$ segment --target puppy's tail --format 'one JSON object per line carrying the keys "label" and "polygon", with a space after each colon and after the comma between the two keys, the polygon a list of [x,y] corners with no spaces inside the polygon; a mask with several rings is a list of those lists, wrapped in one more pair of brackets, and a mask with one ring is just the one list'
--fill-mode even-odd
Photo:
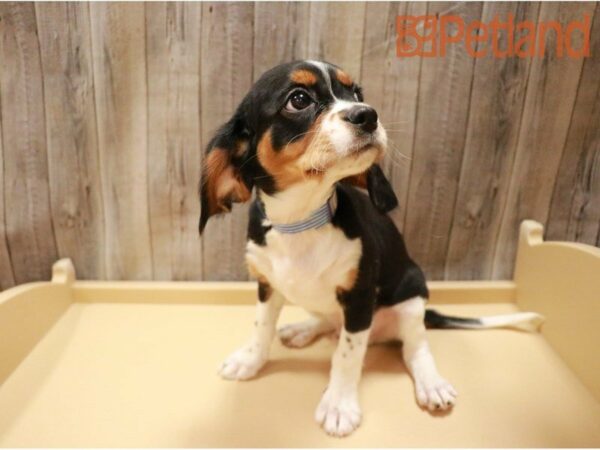
{"label": "puppy's tail", "polygon": [[444,315],[432,309],[427,309],[425,313],[425,323],[428,328],[449,329],[479,329],[502,328],[512,328],[527,331],[537,331],[545,320],[545,317],[537,313],[531,312],[523,312],[507,314],[487,316],[476,318],[470,318],[450,316]]}

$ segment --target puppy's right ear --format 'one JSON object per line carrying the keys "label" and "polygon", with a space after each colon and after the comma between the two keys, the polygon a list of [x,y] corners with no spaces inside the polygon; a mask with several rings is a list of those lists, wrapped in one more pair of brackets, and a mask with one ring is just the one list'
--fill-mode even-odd
{"label": "puppy's right ear", "polygon": [[379,212],[387,213],[398,206],[398,201],[392,186],[385,176],[381,168],[378,164],[373,164],[367,171],[344,179],[342,181],[367,190],[372,203]]}
{"label": "puppy's right ear", "polygon": [[203,162],[200,189],[201,210],[199,224],[199,231],[201,235],[210,216],[231,212],[233,202],[247,202],[251,197],[252,181],[243,177],[242,168],[244,162],[248,156],[249,150],[249,133],[244,127],[237,114],[231,120],[222,126],[211,140],[207,148]]}
{"label": "puppy's right ear", "polygon": [[367,188],[371,201],[378,210],[383,213],[387,213],[398,207],[398,200],[392,186],[385,176],[381,168],[378,164],[373,164],[367,172]]}

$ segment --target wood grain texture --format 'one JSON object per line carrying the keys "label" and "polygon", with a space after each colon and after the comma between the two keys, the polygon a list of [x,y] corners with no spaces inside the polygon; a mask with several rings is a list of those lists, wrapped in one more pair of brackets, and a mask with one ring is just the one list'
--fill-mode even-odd
{"label": "wood grain texture", "polygon": [[197,188],[200,175],[201,154],[200,103],[200,41],[201,5],[197,3],[146,3],[146,53],[148,72],[148,188],[154,271],[154,278],[162,280],[193,280],[202,278],[202,246],[197,230],[199,207]]}
{"label": "wood grain texture", "polygon": [[[468,126],[455,209],[453,213],[448,252],[446,259],[445,279],[485,279],[491,275],[495,241],[502,217],[500,213],[508,192],[511,170],[515,155],[531,60],[530,58],[497,58],[490,52],[485,58],[477,59],[475,65]],[[490,2],[484,4],[482,21],[487,24],[497,16],[505,22],[509,16],[513,14],[515,22],[529,21],[536,22],[539,11],[539,3],[514,3]],[[502,32],[499,49],[508,49],[508,33]],[[521,38],[521,33],[516,35],[515,39]]]}
{"label": "wood grain texture", "polygon": [[[13,270],[7,240],[4,206],[4,163],[2,137],[2,118],[1,107],[0,110],[0,290],[14,286],[15,282]],[[0,58],[0,65],[2,64],[2,60]],[[0,106],[1,104],[1,97],[0,99]]]}
{"label": "wood grain texture", "polygon": [[[197,190],[203,149],[217,128],[229,118],[254,81],[275,64],[296,59],[323,59],[339,65],[363,84],[366,100],[376,108],[390,138],[390,149],[383,165],[401,204],[391,215],[404,234],[412,256],[432,279],[509,278],[512,272],[519,222],[525,218],[545,221],[548,239],[571,240],[600,245],[600,15],[598,3],[420,3],[310,3],[153,3],[0,3],[0,288],[49,277],[51,264],[60,256],[73,257],[80,278],[114,279],[247,280],[244,258],[248,205],[236,205],[233,213],[210,221],[202,239],[197,234],[199,207]],[[584,59],[554,57],[555,33],[545,35],[546,57],[474,59],[465,52],[463,43],[451,46],[445,58],[396,57],[396,16],[459,15],[466,22],[504,17],[513,12],[516,21],[580,21],[587,12],[592,18],[591,57]],[[574,34],[576,48],[582,35]]]}
{"label": "wood grain texture", "polygon": [[[104,217],[100,177],[94,94],[90,28],[88,5],[84,3],[55,3],[36,3],[36,12],[40,45],[44,91],[48,163],[53,223],[59,256],[73,259],[79,279],[105,277],[104,252]],[[65,24],[61,27],[56,27],[57,23]]]}
{"label": "wood grain texture", "polygon": [[254,35],[253,58],[253,77],[255,81],[266,71],[279,64],[304,58],[307,53],[309,24],[310,3],[306,2],[259,2],[254,4]]}
{"label": "wood grain texture", "polygon": [[[217,128],[230,118],[238,105],[251,86],[253,73],[252,56],[254,5],[250,3],[202,3],[202,60],[211,62],[203,66],[201,76],[201,89],[204,94],[201,99],[202,144],[204,148]],[[210,220],[203,234],[203,279],[210,280],[248,279],[244,259],[248,204],[235,205],[232,213]]]}
{"label": "wood grain texture", "polygon": [[[466,136],[474,61],[467,54],[463,46],[451,46],[445,57],[424,58],[422,64],[419,91],[417,122],[406,215],[404,228],[409,250],[414,258],[420,263],[429,279],[443,279],[445,262],[463,152]],[[482,8],[481,3],[435,3],[428,6],[428,14],[442,16],[447,14],[458,15],[467,23],[481,18]]]}
{"label": "wood grain texture", "polygon": [[[566,142],[554,187],[546,231],[546,238],[550,240],[565,240],[582,242],[592,245],[597,245],[600,234],[600,57],[584,59],[582,72]],[[600,55],[600,6],[597,5],[594,15],[590,47],[592,55]]]}
{"label": "wood grain texture", "polygon": [[4,166],[4,209],[10,213],[5,216],[7,238],[16,283],[49,279],[51,266],[58,256],[52,222],[49,193],[44,108],[44,94],[34,7],[32,3],[0,3],[0,59],[3,63],[0,75],[1,106]]}
{"label": "wood grain texture", "polygon": [[[506,279],[512,276],[513,263],[516,251],[519,223],[525,219],[533,219],[545,224],[548,216],[554,181],[557,175],[562,153],[573,111],[577,89],[583,63],[583,59],[557,58],[551,49],[555,48],[556,33],[546,33],[547,50],[543,58],[533,58],[516,154],[511,172],[511,179],[508,193],[502,213],[502,221],[496,243],[492,273],[493,279]],[[556,20],[564,26],[572,20],[580,20],[585,12],[593,14],[595,3],[579,3],[577,9],[566,3],[541,3],[539,21]],[[576,33],[573,38],[575,48],[581,48],[581,33]]]}
{"label": "wood grain texture", "polygon": [[149,223],[147,180],[148,159],[147,154],[147,102],[144,5],[140,3],[90,3],[96,105],[100,154],[100,166],[105,214],[107,218],[105,242],[106,274],[110,279],[151,279],[153,267]]}
{"label": "wood grain texture", "polygon": [[398,58],[396,52],[396,42],[397,38],[396,19],[398,15],[422,16],[426,14],[427,3],[384,3],[374,2],[367,4],[366,9],[362,62],[361,82],[363,87],[366,102],[374,106],[388,135],[388,151],[382,166],[395,191],[399,201],[399,207],[389,214],[402,232],[406,213],[409,182],[415,132],[421,61],[421,57]]}
{"label": "wood grain texture", "polygon": [[344,68],[347,73],[358,79],[360,75],[364,27],[364,18],[366,6],[364,2],[310,2],[310,9],[308,51],[307,58],[327,61]]}

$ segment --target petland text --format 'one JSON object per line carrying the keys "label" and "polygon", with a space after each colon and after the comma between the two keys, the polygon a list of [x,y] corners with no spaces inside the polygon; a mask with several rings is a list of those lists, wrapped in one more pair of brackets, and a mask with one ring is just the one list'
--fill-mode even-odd
{"label": "petland text", "polygon": [[[586,13],[581,21],[571,21],[563,26],[555,21],[540,22],[524,21],[515,23],[513,14],[509,14],[506,21],[501,21],[497,15],[488,23],[473,21],[466,25],[461,16],[449,15],[439,17],[435,15],[413,16],[397,16],[397,57],[421,56],[426,57],[445,56],[452,45],[463,43],[468,55],[474,58],[481,58],[490,54],[497,58],[503,58],[516,56],[522,58],[538,56],[543,58],[547,51],[554,51],[557,57],[561,58],[566,55],[571,58],[590,57],[590,16]],[[546,49],[546,38],[550,33],[554,34],[554,48]]]}

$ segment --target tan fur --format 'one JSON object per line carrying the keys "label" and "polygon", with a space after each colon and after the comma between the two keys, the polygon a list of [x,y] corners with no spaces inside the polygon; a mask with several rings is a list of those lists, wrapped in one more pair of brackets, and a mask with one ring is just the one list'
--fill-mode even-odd
{"label": "tan fur", "polygon": [[307,86],[313,85],[317,83],[317,78],[315,74],[308,70],[304,69],[300,69],[291,73],[290,78],[293,82]]}
{"label": "tan fur", "polygon": [[364,172],[359,174],[344,178],[341,181],[348,184],[358,187],[362,189],[367,189],[367,179],[366,172]]}
{"label": "tan fur", "polygon": [[320,125],[320,118],[315,121],[311,128],[299,139],[287,144],[283,149],[274,149],[272,142],[271,130],[269,130],[265,133],[259,142],[257,148],[257,154],[259,161],[269,174],[274,178],[276,185],[279,189],[284,189],[295,183],[314,177],[318,177],[322,174],[320,172],[311,170],[310,161],[313,152],[317,152],[321,150],[320,139],[317,135]]}
{"label": "tan fur", "polygon": [[254,264],[246,259],[247,266],[248,268],[248,272],[251,277],[256,278],[259,283],[268,284],[268,281],[266,277],[258,270]]}
{"label": "tan fur", "polygon": [[252,264],[247,258],[246,261],[248,272],[250,276],[251,277],[257,279],[260,275],[254,264]]}
{"label": "tan fur", "polygon": [[290,302],[302,307],[312,313],[320,315],[341,324],[342,310],[336,295],[336,287],[341,286],[348,287],[352,280],[352,274],[356,273],[362,252],[361,242],[357,239],[348,240],[342,231],[330,224],[328,224],[318,229],[313,229],[297,234],[282,234],[275,230],[268,231],[265,237],[266,245],[260,246],[252,241],[248,241],[246,258],[267,280],[274,290],[278,291]]}
{"label": "tan fur", "polygon": [[231,163],[230,153],[226,150],[218,147],[213,149],[208,153],[207,157],[204,181],[207,188],[208,200],[210,215],[222,212],[227,212],[229,209],[224,200],[228,198],[236,202],[243,202],[250,199],[251,194],[247,187],[233,167]]}
{"label": "tan fur", "polygon": [[358,278],[359,270],[358,268],[349,271],[347,275],[347,288],[350,289],[355,285]]}
{"label": "tan fur", "polygon": [[353,85],[353,81],[351,77],[346,73],[339,69],[337,69],[336,72],[336,77],[338,81],[344,85],[349,87]]}
{"label": "tan fur", "polygon": [[261,273],[253,263],[246,257],[246,261],[248,272],[251,277],[257,279],[259,287],[259,297],[262,290],[264,298],[261,300],[263,301],[270,298],[273,292],[273,289],[265,275]]}
{"label": "tan fur", "polygon": [[269,300],[273,293],[273,290],[271,286],[268,282],[266,278],[262,277],[260,277],[258,281],[259,289],[259,296],[261,301],[264,301]]}
{"label": "tan fur", "polygon": [[353,268],[348,271],[346,275],[346,279],[343,284],[340,285],[335,289],[338,294],[349,291],[353,288],[357,280],[358,276],[358,268]]}
{"label": "tan fur", "polygon": [[241,157],[248,151],[249,147],[249,142],[246,140],[237,140],[236,143],[235,156],[239,158]]}

